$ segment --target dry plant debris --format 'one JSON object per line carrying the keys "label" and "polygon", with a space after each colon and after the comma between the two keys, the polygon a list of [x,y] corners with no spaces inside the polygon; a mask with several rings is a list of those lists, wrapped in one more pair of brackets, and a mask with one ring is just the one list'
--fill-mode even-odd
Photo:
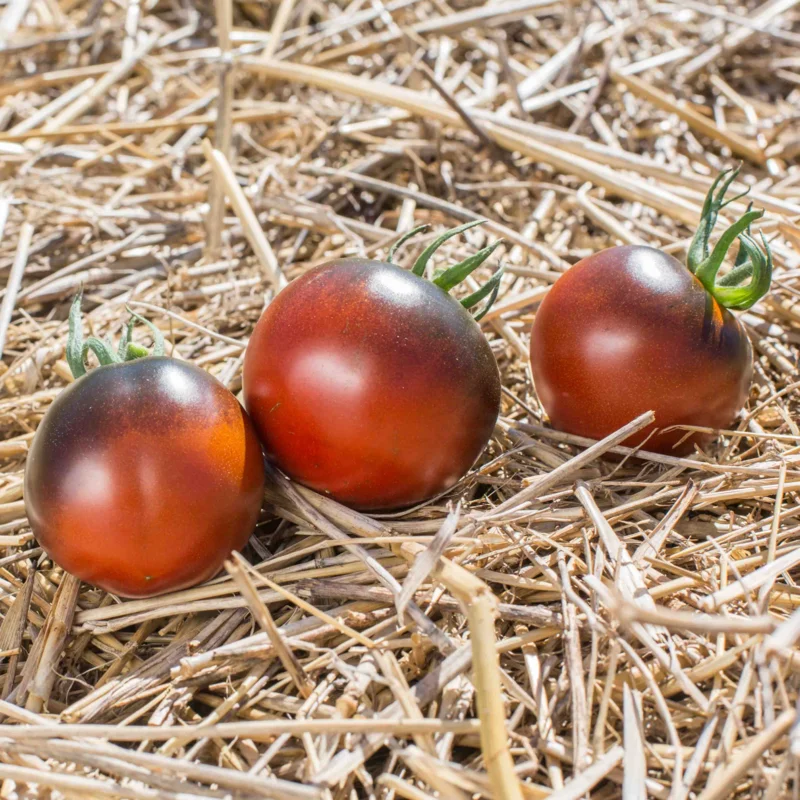
{"label": "dry plant debris", "polygon": [[[254,798],[643,798],[791,797],[798,793],[800,630],[800,379],[800,4],[795,0],[720,2],[648,0],[446,2],[442,0],[171,2],[160,0],[7,0],[0,8],[0,281],[5,287],[0,308],[0,779],[1,797]],[[48,561],[31,537],[21,496],[25,454],[38,421],[70,378],[64,359],[67,308],[83,285],[95,334],[118,334],[126,302],[162,326],[175,357],[192,360],[238,392],[243,348],[261,309],[285,281],[338,254],[383,255],[395,236],[425,221],[437,229],[481,216],[490,222],[467,236],[473,246],[503,236],[506,273],[501,300],[482,323],[503,372],[505,406],[484,459],[450,496],[394,516],[368,518],[273,475],[258,532],[224,575],[201,587],[150,600],[122,601],[74,581]],[[757,355],[749,407],[713,448],[688,458],[634,454],[620,446],[624,433],[597,444],[549,430],[530,383],[526,341],[536,305],[559,274],[587,253],[618,243],[649,243],[683,257],[711,177],[738,158],[776,258],[772,294],[743,316]],[[467,246],[454,240],[448,254],[455,259]]]}

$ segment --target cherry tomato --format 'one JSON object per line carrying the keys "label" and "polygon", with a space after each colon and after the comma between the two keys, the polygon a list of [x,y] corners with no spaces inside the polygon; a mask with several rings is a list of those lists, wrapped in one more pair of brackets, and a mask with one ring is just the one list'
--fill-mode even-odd
{"label": "cherry tomato", "polygon": [[467,309],[491,292],[495,296],[500,273],[478,292],[460,303],[446,293],[455,279],[477,267],[494,250],[495,244],[428,281],[421,276],[436,245],[470,225],[449,232],[425,251],[411,272],[388,263],[354,258],[335,260],[312,270],[286,287],[266,309],[249,342],[244,364],[244,400],[270,458],[289,476],[350,506],[362,509],[393,509],[422,502],[452,487],[472,467],[491,435],[499,412],[500,388],[498,368],[490,347]]}
{"label": "cherry tomato", "polygon": [[[728,308],[748,308],[768,290],[772,266],[768,245],[765,256],[745,230],[764,212],[749,211],[725,233],[710,254],[708,239],[735,171],[715,198],[714,193],[723,173],[709,192],[700,228],[689,253],[689,269],[667,253],[646,246],[613,247],[583,259],[558,279],[541,304],[534,321],[530,347],[532,372],[536,391],[555,429],[596,439],[603,438],[646,411],[655,411],[655,424],[631,437],[625,444],[636,445],[646,441],[645,449],[679,455],[710,439],[709,434],[664,429],[681,424],[719,429],[730,424],[747,399],[752,372],[752,349],[745,330]],[[742,245],[735,269],[717,283],[715,278],[730,244],[738,236]],[[737,285],[748,277],[752,278],[746,286]]]}
{"label": "cherry tomato", "polygon": [[169,357],[144,357],[122,363],[107,363],[80,377],[56,398],[38,428],[28,456],[24,490],[28,517],[38,542],[56,563],[83,580],[124,597],[145,597],[190,586],[214,576],[232,551],[243,548],[256,525],[264,490],[264,468],[259,442],[247,414],[231,393],[205,370]]}

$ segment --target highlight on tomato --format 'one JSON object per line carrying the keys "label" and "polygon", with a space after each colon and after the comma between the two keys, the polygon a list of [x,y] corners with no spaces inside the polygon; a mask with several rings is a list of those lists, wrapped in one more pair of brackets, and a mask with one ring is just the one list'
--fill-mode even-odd
{"label": "highlight on tomato", "polygon": [[[608,248],[581,260],[556,281],[537,311],[532,329],[530,352],[534,386],[553,427],[563,431],[600,440],[648,410],[655,411],[655,424],[629,438],[626,444],[673,455],[686,454],[709,440],[712,434],[682,430],[671,426],[696,426],[720,430],[731,423],[747,399],[752,373],[752,346],[742,325],[731,311],[748,309],[769,291],[773,258],[764,236],[762,250],[750,234],[750,225],[764,213],[751,209],[729,227],[711,250],[710,237],[721,210],[744,195],[723,199],[739,170],[721,172],[706,197],[698,229],[689,248],[686,267],[669,254],[645,245]],[[719,271],[733,242],[739,238],[739,251],[733,268],[718,279]]]}
{"label": "highlight on tomato", "polygon": [[[496,298],[502,274],[502,267],[481,288],[459,302],[447,293],[488,259],[500,242],[488,246],[461,262],[425,278],[427,265],[437,249],[450,238],[484,221],[478,220],[448,231],[424,249],[409,272],[391,263],[397,248],[427,225],[403,236],[391,250],[386,262],[342,257],[311,270],[285,288],[265,310],[247,346],[243,377],[245,403],[269,457],[288,476],[357,509],[383,510],[396,509],[423,502],[451,488],[472,467],[490,439],[499,411],[501,391],[498,367],[490,347],[476,322]],[[484,301],[476,317],[469,312]]]}
{"label": "highlight on tomato", "polygon": [[[67,359],[76,380],[59,394],[38,426],[26,463],[24,494],[29,521],[40,545],[58,565],[87,582],[123,597],[147,597],[190,586],[215,576],[231,552],[243,548],[254,529],[262,503],[265,478],[261,448],[248,415],[233,395],[211,375],[196,366],[164,355],[163,337],[155,326],[133,313],[116,353],[107,342],[92,338],[82,342],[80,295],[72,304]],[[155,340],[152,354],[131,340],[135,319],[148,324]],[[91,350],[102,365],[87,373],[84,359]]]}

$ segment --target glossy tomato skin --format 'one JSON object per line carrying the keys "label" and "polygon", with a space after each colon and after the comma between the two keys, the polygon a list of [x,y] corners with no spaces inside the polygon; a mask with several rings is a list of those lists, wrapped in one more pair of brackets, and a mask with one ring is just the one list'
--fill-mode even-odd
{"label": "glossy tomato skin", "polygon": [[[717,303],[685,266],[671,256],[651,247],[627,246],[607,249],[580,261],[558,279],[540,306],[532,326],[531,363],[535,389],[555,429],[596,439],[603,438],[648,410],[654,410],[658,429],[680,424],[719,428],[729,425],[746,401],[752,373],[752,350],[747,335],[736,317]],[[676,430],[652,435],[645,449],[676,455],[684,454],[711,438],[698,433],[678,444],[687,431]],[[629,438],[627,445],[642,443],[653,430],[649,428]]]}
{"label": "glossy tomato skin", "polygon": [[149,357],[125,363],[98,367],[68,386],[55,400],[37,429],[28,458],[24,486],[27,514],[38,542],[58,565],[91,584],[125,597],[146,597],[191,586],[214,576],[232,551],[242,549],[255,527],[263,497],[265,476],[260,444],[247,414],[230,392],[204,370],[173,358]]}
{"label": "glossy tomato skin", "polygon": [[500,382],[496,361],[478,325],[459,303],[434,284],[391,264],[354,258],[334,261],[314,269],[285,288],[264,312],[249,342],[244,364],[244,399],[269,456],[291,478],[358,509],[394,509],[422,502],[450,488],[470,469],[490,438],[499,412]]}

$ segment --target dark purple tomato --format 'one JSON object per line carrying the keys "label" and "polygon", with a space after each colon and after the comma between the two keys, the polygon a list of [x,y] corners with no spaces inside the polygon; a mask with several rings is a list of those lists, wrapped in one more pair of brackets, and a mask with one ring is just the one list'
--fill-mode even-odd
{"label": "dark purple tomato", "polygon": [[[752,349],[744,328],[725,305],[741,309],[753,304],[768,288],[772,262],[742,230],[747,226],[740,221],[733,226],[733,236],[744,237],[734,276],[727,281],[714,282],[728,244],[709,255],[707,238],[714,221],[702,228],[689,257],[693,272],[671,256],[648,246],[625,246],[608,249],[583,259],[560,277],[546,296],[535,317],[530,344],[532,373],[536,391],[555,429],[600,440],[648,410],[655,412],[655,424],[631,437],[625,444],[638,445],[646,440],[646,450],[682,455],[708,440],[710,435],[666,428],[683,424],[718,429],[730,424],[747,399],[752,373]],[[711,191],[711,214],[722,207]],[[741,288],[732,281],[750,276],[751,283]],[[761,213],[751,212],[743,218],[747,225]]]}
{"label": "dark purple tomato", "polygon": [[27,460],[24,491],[27,512],[35,537],[51,558],[63,568],[91,584],[125,597],[145,597],[190,586],[214,576],[232,551],[242,549],[254,529],[263,499],[264,469],[260,445],[247,414],[230,392],[206,371],[170,357],[147,357],[94,369],[66,388],[54,401],[37,429]]}
{"label": "dark purple tomato", "polygon": [[291,478],[358,509],[393,509],[424,501],[452,487],[473,465],[491,436],[499,412],[500,384],[497,364],[487,342],[470,313],[438,285],[389,263],[352,258],[334,261],[314,269],[285,288],[264,312],[249,342],[244,364],[244,396],[246,405],[269,457]]}

